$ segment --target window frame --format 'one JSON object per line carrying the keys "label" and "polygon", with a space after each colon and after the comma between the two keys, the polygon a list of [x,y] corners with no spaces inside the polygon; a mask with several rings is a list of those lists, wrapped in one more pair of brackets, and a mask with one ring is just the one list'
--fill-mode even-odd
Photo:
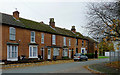
{"label": "window frame", "polygon": [[71,46],[71,39],[69,39],[69,46]]}
{"label": "window frame", "polygon": [[84,45],[84,40],[82,40],[82,48]]}
{"label": "window frame", "polygon": [[[29,58],[38,58],[38,46],[34,45],[30,45],[29,48]],[[36,47],[36,56],[33,56],[34,54],[33,48]],[[32,48],[32,52],[31,52],[30,53],[30,48]],[[32,55],[30,54],[32,53]]]}
{"label": "window frame", "polygon": [[[32,31],[31,30],[31,34],[33,32],[34,34],[34,36],[31,35],[31,43],[35,43],[35,31]],[[34,38],[34,41],[32,41],[32,38]]]}
{"label": "window frame", "polygon": [[56,45],[56,35],[52,35],[52,44],[55,45]]}
{"label": "window frame", "polygon": [[63,37],[63,41],[65,47],[66,45],[66,37]]}
{"label": "window frame", "polygon": [[[13,27],[9,27],[9,39],[13,41],[17,40],[16,39],[16,29]],[[12,38],[11,39],[11,37],[12,37]]]}
{"label": "window frame", "polygon": [[[59,56],[60,55],[60,51],[59,53],[60,49],[58,48],[53,48],[53,56]],[[57,53],[54,53],[55,52]]]}
{"label": "window frame", "polygon": [[[18,46],[14,45],[7,45],[7,61],[18,61]],[[13,56],[13,54],[14,54],[14,55]]]}
{"label": "window frame", "polygon": [[41,44],[44,44],[44,33],[41,33]]}
{"label": "window frame", "polygon": [[64,48],[63,51],[62,57],[63,55],[63,57],[67,57],[68,55],[68,49]]}
{"label": "window frame", "polygon": [[78,39],[76,39],[76,45],[78,45]]}

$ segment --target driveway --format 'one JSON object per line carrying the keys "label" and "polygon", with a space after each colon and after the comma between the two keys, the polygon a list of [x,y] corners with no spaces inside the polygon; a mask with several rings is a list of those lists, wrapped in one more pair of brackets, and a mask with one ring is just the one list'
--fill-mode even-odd
{"label": "driveway", "polygon": [[108,57],[107,59],[92,60],[86,61],[75,62],[69,63],[60,64],[50,65],[40,66],[30,67],[20,68],[6,69],[2,70],[3,73],[92,73],[83,67],[83,66],[87,65],[100,63],[103,62],[108,62],[109,61]]}

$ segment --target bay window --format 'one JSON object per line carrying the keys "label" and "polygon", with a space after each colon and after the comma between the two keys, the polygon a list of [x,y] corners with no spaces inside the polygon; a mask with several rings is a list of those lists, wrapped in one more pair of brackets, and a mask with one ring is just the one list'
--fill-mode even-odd
{"label": "bay window", "polygon": [[68,49],[63,49],[63,56],[68,56]]}
{"label": "bay window", "polygon": [[10,45],[8,45],[7,48],[7,60],[12,61],[17,61],[18,59],[18,46]]}
{"label": "bay window", "polygon": [[29,58],[37,58],[38,57],[37,52],[37,46],[31,46],[33,45],[29,46]]}
{"label": "bay window", "polygon": [[53,48],[53,56],[59,56],[59,48]]}

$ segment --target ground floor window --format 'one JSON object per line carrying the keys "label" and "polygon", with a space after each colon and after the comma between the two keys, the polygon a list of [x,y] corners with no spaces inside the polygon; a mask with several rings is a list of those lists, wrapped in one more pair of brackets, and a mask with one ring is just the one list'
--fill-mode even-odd
{"label": "ground floor window", "polygon": [[7,48],[7,60],[13,61],[17,61],[18,59],[18,46],[10,45],[8,45]]}
{"label": "ground floor window", "polygon": [[38,57],[37,50],[37,46],[31,46],[33,45],[29,46],[29,58],[37,58]]}
{"label": "ground floor window", "polygon": [[59,48],[53,48],[53,56],[59,56]]}
{"label": "ground floor window", "polygon": [[63,49],[63,56],[68,56],[68,49]]}

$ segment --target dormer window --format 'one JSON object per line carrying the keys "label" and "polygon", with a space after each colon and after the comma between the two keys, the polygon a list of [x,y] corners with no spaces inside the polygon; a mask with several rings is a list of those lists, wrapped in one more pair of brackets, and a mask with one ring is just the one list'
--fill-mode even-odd
{"label": "dormer window", "polygon": [[35,43],[35,32],[33,31],[31,31],[31,43]]}
{"label": "dormer window", "polygon": [[14,27],[10,27],[9,30],[9,35],[10,33],[9,38],[11,40],[15,40],[16,32],[15,28]]}

